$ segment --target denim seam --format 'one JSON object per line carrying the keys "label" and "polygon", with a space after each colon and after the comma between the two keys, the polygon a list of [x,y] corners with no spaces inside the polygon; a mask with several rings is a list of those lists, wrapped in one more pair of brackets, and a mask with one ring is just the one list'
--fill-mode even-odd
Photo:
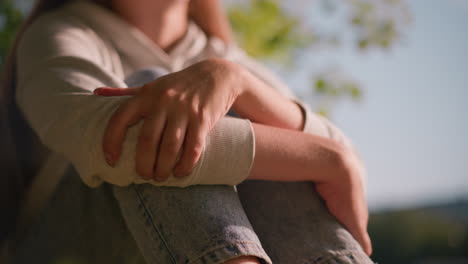
{"label": "denim seam", "polygon": [[154,222],[154,218],[151,212],[148,208],[145,203],[145,199],[142,196],[142,192],[139,191],[136,186],[132,186],[139,200],[140,204],[148,216],[152,227],[153,229],[158,235],[163,243],[168,253],[172,260],[173,264],[177,264],[176,259],[170,249],[162,234],[159,229],[155,226]]}
{"label": "denim seam", "polygon": [[250,255],[233,255],[231,258],[222,260],[221,259],[222,263],[223,263],[228,260],[232,259],[236,257],[245,256],[252,256],[251,254],[255,254],[254,256],[264,259],[266,264],[271,264],[269,257],[266,253],[258,243],[258,242],[247,240],[240,240],[236,241],[233,241],[229,243],[225,243],[225,244],[214,247],[212,247],[204,251],[203,253],[189,261],[186,263],[191,264],[196,263],[205,256],[209,255],[210,253],[217,252],[231,245],[236,245],[241,244],[245,245],[249,247],[247,253]]}

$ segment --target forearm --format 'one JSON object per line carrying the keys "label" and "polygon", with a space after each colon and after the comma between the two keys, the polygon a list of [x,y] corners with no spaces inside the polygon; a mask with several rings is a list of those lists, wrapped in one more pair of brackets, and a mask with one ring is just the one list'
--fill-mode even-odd
{"label": "forearm", "polygon": [[294,102],[271,87],[266,83],[252,75],[252,74],[238,65],[239,69],[238,68],[240,84],[244,86],[243,91],[236,100],[233,105],[234,110],[240,117],[247,118],[254,122],[271,126],[293,130],[302,131],[304,126],[304,116],[299,106]]}
{"label": "forearm", "polygon": [[[326,118],[315,113],[311,110],[309,105],[295,97],[289,88],[277,78],[267,69],[247,56],[240,49],[233,49],[235,61],[241,65],[239,83],[244,86],[243,92],[234,103],[233,108],[240,116],[262,124],[299,131],[309,134],[325,137],[346,146],[350,150],[352,155],[358,155],[349,139],[342,131]],[[365,170],[361,160],[358,158],[362,172],[362,177],[365,178]]]}
{"label": "forearm", "polygon": [[255,136],[255,147],[256,151],[253,166],[247,179],[257,179],[275,181],[306,181],[323,182],[329,180],[338,175],[341,168],[345,151],[343,145],[339,144],[335,141],[326,138],[291,130],[273,127],[255,123],[252,123]]}

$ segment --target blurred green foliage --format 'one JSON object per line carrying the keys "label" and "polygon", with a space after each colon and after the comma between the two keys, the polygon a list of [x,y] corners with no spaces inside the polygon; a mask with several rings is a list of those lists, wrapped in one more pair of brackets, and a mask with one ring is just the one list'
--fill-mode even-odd
{"label": "blurred green foliage", "polygon": [[0,69],[1,69],[7,53],[13,40],[15,34],[18,27],[22,21],[22,15],[20,11],[15,7],[12,0],[2,0],[2,2],[0,5]]}
{"label": "blurred green foliage", "polygon": [[[324,49],[333,50],[348,45],[354,46],[360,51],[366,51],[372,49],[389,49],[398,41],[407,25],[411,21],[406,2],[399,0],[317,0],[313,1],[301,0],[282,1],[272,0],[252,0],[231,3],[228,12],[231,23],[236,33],[239,44],[252,56],[279,64],[287,65],[283,70],[295,71],[304,65],[298,65],[294,63],[299,55],[315,53],[320,54]],[[315,105],[317,111],[323,114],[327,114],[334,103],[341,99],[350,99],[358,102],[364,94],[362,85],[352,77],[345,74],[340,70],[327,70],[323,64],[324,70],[311,72],[306,96],[319,98]],[[337,24],[336,29],[327,31],[309,22],[321,19],[328,24]],[[327,18],[338,16],[334,21],[328,21]],[[311,9],[318,11],[313,13],[311,18]]]}
{"label": "blurred green foliage", "polygon": [[300,23],[299,18],[287,14],[276,1],[253,1],[248,5],[234,5],[229,10],[229,17],[234,30],[237,33],[238,41],[243,48],[252,56],[259,58],[275,59],[281,61],[287,60],[295,49],[307,47],[313,40],[313,36],[300,34],[297,29]]}
{"label": "blurred green foliage", "polygon": [[[364,49],[368,48],[370,46],[380,46],[383,48],[387,48],[397,40],[398,34],[395,27],[397,21],[390,19],[380,19],[375,14],[377,7],[374,3],[367,1],[360,1],[354,0],[349,2],[353,5],[353,12],[351,13],[350,20],[358,36],[357,41],[359,48]],[[401,4],[400,1],[385,1],[393,5],[397,4]]]}

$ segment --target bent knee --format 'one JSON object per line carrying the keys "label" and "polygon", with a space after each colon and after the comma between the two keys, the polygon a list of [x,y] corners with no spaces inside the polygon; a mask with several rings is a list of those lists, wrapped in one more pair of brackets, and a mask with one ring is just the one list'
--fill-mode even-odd
{"label": "bent knee", "polygon": [[243,256],[233,259],[229,260],[226,262],[223,263],[225,264],[260,264],[260,263],[257,257],[251,256]]}

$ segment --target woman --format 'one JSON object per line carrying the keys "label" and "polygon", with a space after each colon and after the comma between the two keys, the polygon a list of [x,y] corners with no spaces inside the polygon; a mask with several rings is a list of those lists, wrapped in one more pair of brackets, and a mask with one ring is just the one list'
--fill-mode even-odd
{"label": "woman", "polygon": [[[312,181],[332,214],[349,230],[369,255],[371,246],[366,231],[367,215],[360,163],[344,137],[327,121],[316,116],[302,103],[288,94],[288,89],[233,45],[228,45],[214,36],[207,38],[198,25],[189,21],[187,14],[190,6],[193,17],[207,34],[215,34],[226,40],[226,30],[219,30],[225,23],[216,1],[159,1],[153,0],[125,1],[52,1],[42,0],[27,24],[29,28],[20,35],[16,55],[16,82],[9,83],[16,88],[16,103],[22,115],[46,147],[55,155],[60,154],[73,163],[38,222],[18,244],[19,262],[50,262],[67,255],[93,262],[104,262],[103,256],[141,260],[140,252],[147,263],[269,263],[273,261],[282,263],[334,261],[340,263],[365,263],[370,261],[349,234],[324,212],[311,184],[303,181]],[[135,71],[159,65],[172,73],[150,82],[142,87],[126,88],[125,79]],[[223,117],[231,107],[241,118]],[[102,251],[110,241],[120,252]],[[85,184],[96,189],[86,188],[75,181],[79,176]],[[36,240],[49,236],[48,243],[39,244]],[[335,139],[324,138],[332,136],[327,130],[334,131]],[[124,89],[103,88],[93,91],[98,87],[119,87]],[[130,233],[137,246],[129,241]],[[214,17],[220,24],[208,21]],[[21,175],[33,174],[24,170]]]}

